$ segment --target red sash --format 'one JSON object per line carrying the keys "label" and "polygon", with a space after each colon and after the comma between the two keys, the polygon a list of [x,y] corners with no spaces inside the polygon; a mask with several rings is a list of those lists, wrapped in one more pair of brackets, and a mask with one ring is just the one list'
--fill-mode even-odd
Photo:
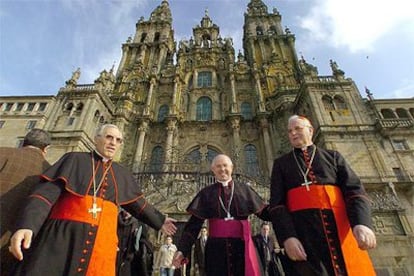
{"label": "red sash", "polygon": [[245,276],[259,276],[261,275],[258,261],[255,248],[252,240],[251,235],[250,224],[248,220],[235,220],[213,219],[208,219],[209,231],[209,237],[224,238],[241,238],[244,240],[245,248]]}
{"label": "red sash", "polygon": [[333,211],[343,254],[348,275],[362,275],[366,276],[371,275],[376,275],[367,251],[364,251],[358,248],[357,242],[352,233],[345,206],[341,190],[337,186],[331,185],[318,185],[312,184],[307,192],[306,187],[300,187],[289,190],[287,198],[287,208],[292,212],[308,209],[328,209]]}
{"label": "red sash", "polygon": [[97,198],[97,202],[102,211],[97,213],[97,219],[93,218],[92,214],[88,210],[92,207],[93,197],[88,195],[83,197],[76,196],[70,193],[65,193],[56,203],[53,208],[49,217],[53,219],[70,220],[90,224],[94,226],[98,226],[93,248],[86,275],[89,276],[111,276],[115,275],[115,265],[118,240],[117,235],[117,218],[118,210],[116,205],[112,202]]}

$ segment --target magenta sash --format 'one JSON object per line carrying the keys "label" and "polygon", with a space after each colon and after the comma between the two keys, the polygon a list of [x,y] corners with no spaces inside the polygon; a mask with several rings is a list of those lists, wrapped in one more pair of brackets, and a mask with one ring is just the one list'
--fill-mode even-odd
{"label": "magenta sash", "polygon": [[256,252],[251,236],[250,224],[248,220],[235,220],[213,219],[208,219],[209,233],[209,237],[222,238],[241,238],[244,240],[245,248],[245,276],[259,276],[261,275],[258,261]]}

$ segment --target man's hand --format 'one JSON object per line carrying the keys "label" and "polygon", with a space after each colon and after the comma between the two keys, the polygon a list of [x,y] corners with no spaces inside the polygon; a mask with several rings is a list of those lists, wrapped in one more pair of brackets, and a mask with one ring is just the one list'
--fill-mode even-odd
{"label": "man's hand", "polygon": [[289,238],[284,241],[284,246],[285,252],[291,260],[296,261],[306,261],[307,259],[307,255],[304,249],[302,244],[297,238],[293,237]]}
{"label": "man's hand", "polygon": [[22,249],[22,245],[24,249],[29,249],[31,244],[33,233],[33,231],[29,229],[18,229],[13,235],[10,240],[11,244],[9,247],[9,252],[13,254],[19,261],[23,260],[23,254]]}
{"label": "man's hand", "polygon": [[357,241],[359,248],[363,250],[372,249],[376,247],[376,237],[374,233],[371,229],[364,225],[355,225],[353,229],[353,234],[355,238]]}
{"label": "man's hand", "polygon": [[181,251],[176,251],[173,258],[172,263],[172,265],[176,267],[176,268],[180,268],[182,265],[182,263],[184,259],[184,257]]}
{"label": "man's hand", "polygon": [[161,231],[166,235],[173,236],[176,232],[177,228],[174,223],[177,220],[167,217],[164,222],[164,223],[161,228]]}

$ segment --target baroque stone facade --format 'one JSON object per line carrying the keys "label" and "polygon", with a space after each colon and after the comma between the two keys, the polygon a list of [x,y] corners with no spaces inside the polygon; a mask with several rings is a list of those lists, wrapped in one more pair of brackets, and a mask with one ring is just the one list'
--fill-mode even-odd
{"label": "baroque stone facade", "polygon": [[[164,0],[156,7],[147,21],[143,17],[137,22],[135,35],[122,44],[122,59],[116,72],[103,70],[93,84],[77,84],[82,70],[77,70],[55,96],[0,97],[0,141],[2,146],[19,146],[28,129],[35,127],[46,129],[52,134],[53,142],[48,158],[52,163],[67,151],[85,151],[93,148],[93,134],[98,125],[107,122],[117,124],[124,133],[125,143],[117,159],[135,172],[149,200],[160,209],[181,222],[186,221],[185,207],[198,190],[213,181],[208,162],[218,153],[226,153],[232,157],[236,166],[235,176],[251,183],[264,198],[269,198],[269,174],[274,159],[290,150],[286,126],[287,118],[293,114],[305,114],[315,124],[315,143],[319,146],[340,151],[361,178],[372,200],[374,225],[378,238],[378,248],[369,252],[379,275],[414,275],[412,259],[414,255],[414,192],[414,99],[375,99],[368,90],[366,98],[362,97],[354,82],[331,60],[332,75],[320,76],[316,67],[297,55],[294,36],[289,29],[283,29],[279,12],[275,8],[270,12],[261,0],[251,0],[245,12],[243,52],[235,53],[232,38],[221,38],[219,29],[206,12],[199,25],[193,27],[192,38],[176,42],[172,26],[172,17],[168,2]],[[159,234],[153,233],[153,241],[160,241]]]}

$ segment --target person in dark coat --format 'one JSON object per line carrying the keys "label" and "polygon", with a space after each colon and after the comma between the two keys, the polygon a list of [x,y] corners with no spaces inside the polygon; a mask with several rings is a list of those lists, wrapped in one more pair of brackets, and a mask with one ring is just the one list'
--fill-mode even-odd
{"label": "person in dark coat", "polygon": [[267,218],[265,210],[267,206],[261,197],[248,184],[232,181],[233,164],[230,158],[222,153],[213,158],[211,168],[216,179],[215,183],[202,189],[195,197],[186,209],[192,215],[184,227],[183,233],[178,244],[178,251],[174,256],[173,265],[180,268],[186,257],[190,255],[192,247],[203,224],[207,219],[209,237],[205,246],[205,261],[206,275],[212,276],[223,275],[239,275],[254,276],[261,275],[258,259],[251,236],[250,224],[247,219],[249,215],[254,214],[263,219]]}
{"label": "person in dark coat", "polygon": [[370,202],[360,180],[339,152],[316,147],[312,141],[313,127],[308,119],[301,116],[295,115],[289,118],[288,127],[288,136],[294,150],[274,160],[271,178],[271,190],[269,211],[279,244],[283,246],[296,272],[291,275],[376,275],[366,250],[376,247],[376,238],[372,228],[371,221]]}
{"label": "person in dark coat", "polygon": [[9,253],[8,244],[13,226],[16,219],[16,214],[20,212],[23,203],[33,187],[39,180],[40,174],[50,166],[49,162],[45,159],[51,140],[50,134],[45,130],[34,128],[27,133],[24,138],[22,147],[18,148],[0,147],[0,177],[1,227],[1,274],[5,276],[9,275],[13,266],[15,265],[16,259]]}
{"label": "person in dark coat", "polygon": [[174,234],[176,230],[173,219],[168,218],[147,202],[132,174],[126,169],[113,160],[123,141],[122,134],[116,125],[106,124],[98,129],[94,138],[96,150],[92,152],[76,152],[68,153],[42,174],[42,182],[38,183],[28,199],[21,217],[17,222],[16,230],[11,239],[10,251],[20,262],[14,275],[88,275],[111,276],[115,275],[116,256],[118,240],[117,235],[117,224],[118,206],[120,206],[133,216],[150,226],[167,234]]}
{"label": "person in dark coat", "polygon": [[202,226],[199,236],[195,242],[194,247],[194,263],[199,276],[204,276],[206,275],[205,270],[205,246],[207,242],[208,236],[208,230],[206,226]]}
{"label": "person in dark coat", "polygon": [[118,217],[118,240],[119,238],[117,257],[117,276],[149,276],[152,274],[153,260],[153,246],[147,238],[147,226],[136,219],[130,214],[121,208]]}
{"label": "person in dark coat", "polygon": [[270,227],[269,222],[263,222],[261,225],[261,229],[260,233],[252,237],[255,246],[257,250],[260,261],[261,266],[265,276],[276,276],[283,275],[283,270],[279,265],[281,261],[277,262],[278,260],[275,252],[275,248],[276,242],[274,238],[270,236]]}

